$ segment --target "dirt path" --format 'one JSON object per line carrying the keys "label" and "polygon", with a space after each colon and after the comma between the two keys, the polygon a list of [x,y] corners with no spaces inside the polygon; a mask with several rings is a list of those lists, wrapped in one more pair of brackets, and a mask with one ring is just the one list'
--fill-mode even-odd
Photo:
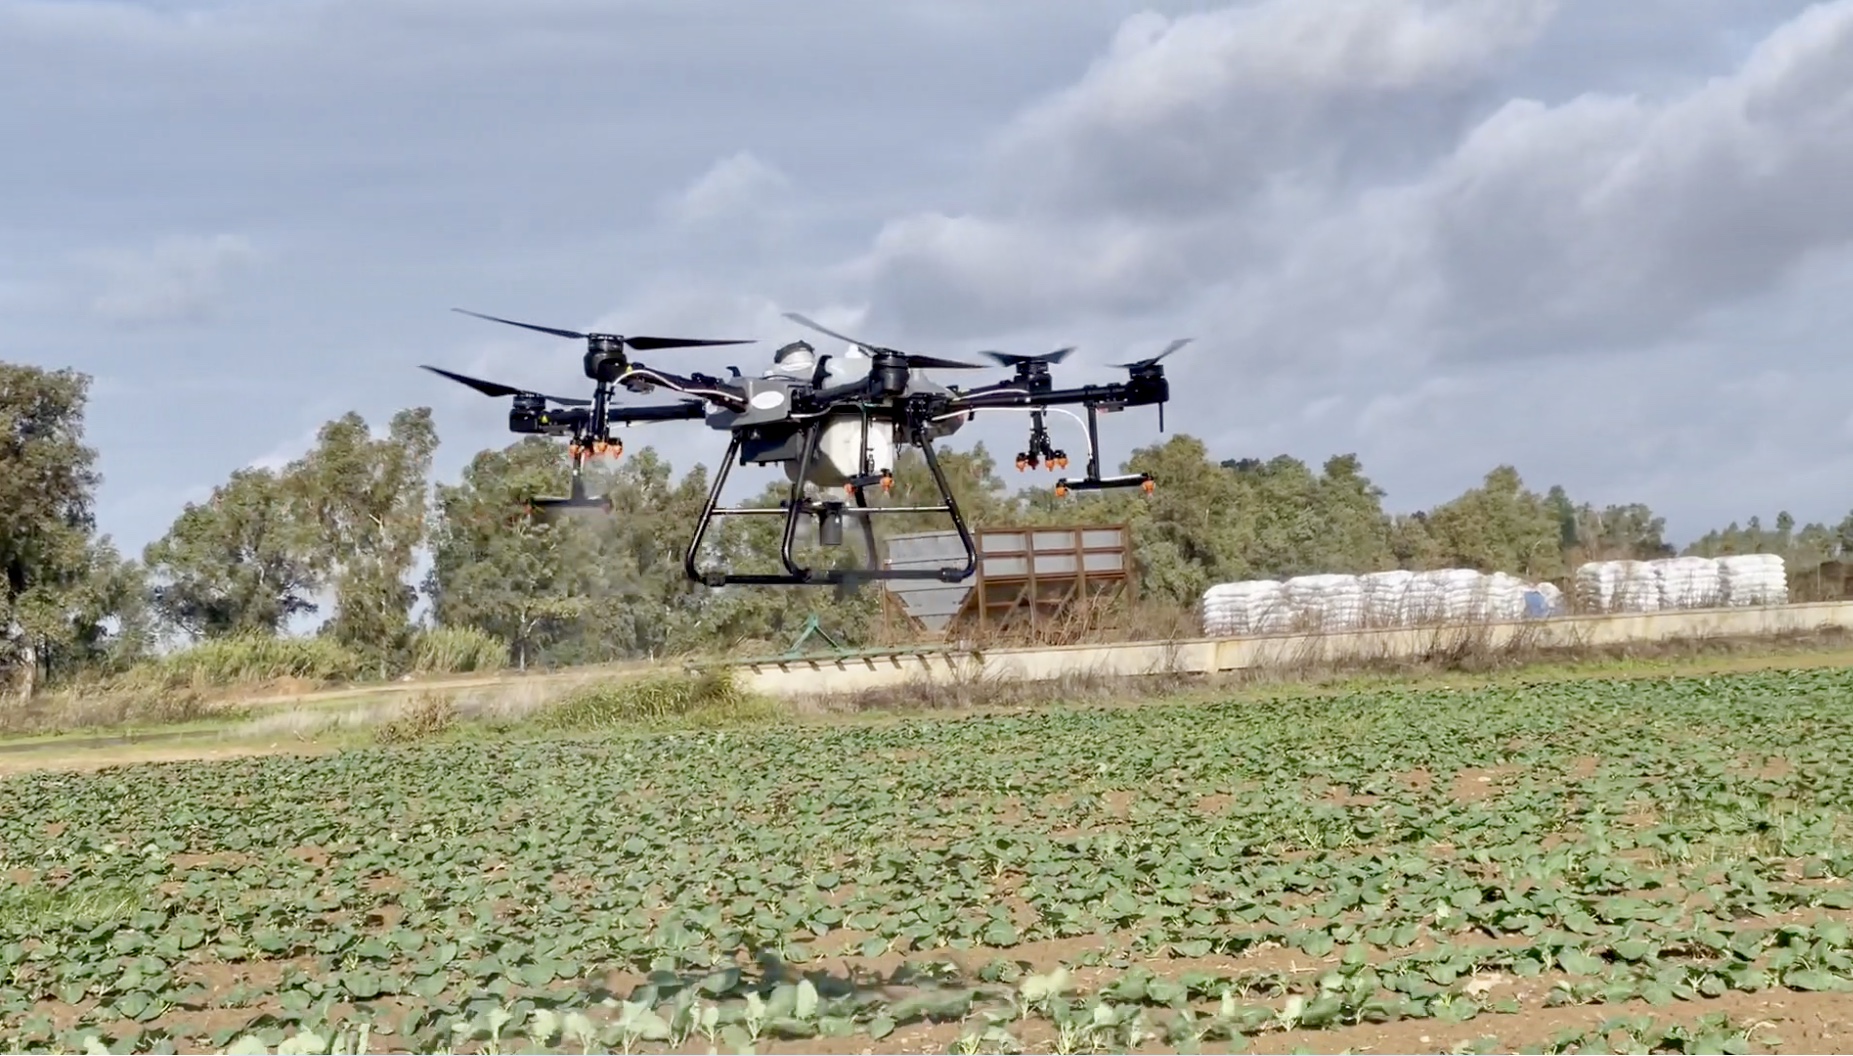
{"label": "dirt path", "polygon": [[171,762],[200,762],[278,754],[319,754],[334,751],[336,747],[304,742],[287,744],[275,743],[163,743],[147,745],[129,744],[87,747],[81,746],[49,745],[31,750],[0,754],[0,777],[19,773],[53,770],[85,772],[118,766]]}

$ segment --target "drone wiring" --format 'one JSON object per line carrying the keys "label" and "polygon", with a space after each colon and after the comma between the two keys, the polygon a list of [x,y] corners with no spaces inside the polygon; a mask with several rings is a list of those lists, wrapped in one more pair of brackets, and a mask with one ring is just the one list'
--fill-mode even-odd
{"label": "drone wiring", "polygon": [[741,402],[738,394],[696,384],[692,385],[651,368],[633,365],[619,378],[620,382],[628,383],[631,378],[642,377],[652,382],[653,386],[666,388],[686,394],[705,397],[718,403],[737,408]]}
{"label": "drone wiring", "polygon": [[[1073,418],[1084,431],[1088,451],[1084,476],[1056,480],[1054,493],[1133,487],[1152,492],[1156,481],[1149,472],[1102,476],[1097,414],[1155,405],[1161,431],[1170,389],[1160,362],[1191,341],[1180,337],[1151,358],[1114,366],[1127,371],[1126,381],[1056,389],[1050,370],[1074,351],[1073,346],[1035,355],[988,351],[981,354],[1015,373],[1007,381],[966,389],[938,384],[919,371],[988,369],[978,364],[900,351],[838,333],[792,311],[786,319],[846,343],[858,354],[822,355],[801,339],[778,349],[772,368],[756,378],[733,368],[730,380],[633,361],[630,353],[747,344],[747,340],[624,336],[543,326],[457,309],[474,317],[584,342],[583,373],[595,383],[591,398],[551,396],[434,367],[424,368],[493,398],[512,398],[508,429],[518,434],[566,438],[572,467],[569,496],[530,498],[528,507],[537,514],[584,509],[613,511],[609,497],[587,495],[581,469],[588,457],[621,454],[623,447],[612,426],[699,420],[730,438],[683,559],[687,578],[703,585],[831,585],[847,590],[873,580],[918,579],[959,582],[975,573],[977,557],[974,541],[938,458],[936,442],[951,436],[982,411],[1010,410],[1031,415],[1028,449],[1016,454],[1017,467],[1066,468],[1069,456],[1051,445],[1045,417],[1052,412]],[[889,568],[881,562],[872,518],[894,513],[944,513],[962,541],[964,562],[937,568]],[[702,541],[716,517],[780,515],[785,521],[777,572],[737,572],[700,565]],[[940,494],[938,505],[870,505],[868,489],[891,490],[897,453],[902,445],[918,448]],[[792,488],[777,508],[722,506],[721,499],[733,466],[781,465]],[[800,523],[809,518],[816,522],[815,541],[826,547],[841,546],[845,519],[860,522],[867,558],[862,568],[802,566],[794,553]],[[688,397],[672,404],[622,405],[612,400],[615,385],[640,394],[660,387]],[[846,499],[814,497],[840,492]]]}

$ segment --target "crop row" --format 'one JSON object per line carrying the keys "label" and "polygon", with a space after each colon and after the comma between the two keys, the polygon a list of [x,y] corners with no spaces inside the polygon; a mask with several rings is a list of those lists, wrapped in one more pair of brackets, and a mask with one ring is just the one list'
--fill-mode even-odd
{"label": "crop row", "polygon": [[[1510,1014],[1541,1005],[1647,1001],[1676,1008],[1734,992],[1844,990],[1852,979],[1853,673],[1811,671],[1349,694],[737,732],[367,749],[319,758],[277,757],[6,778],[0,868],[14,882],[0,902],[0,1041],[74,1049],[96,1036],[117,1050],[280,1042],[298,1028],[370,1023],[373,1045],[483,1049],[538,1032],[555,1049],[776,1046],[847,1033],[876,1039],[945,1019],[979,1047],[1189,1047],[1267,1031]],[[1494,977],[1535,983],[1523,1001],[1485,982]]]}

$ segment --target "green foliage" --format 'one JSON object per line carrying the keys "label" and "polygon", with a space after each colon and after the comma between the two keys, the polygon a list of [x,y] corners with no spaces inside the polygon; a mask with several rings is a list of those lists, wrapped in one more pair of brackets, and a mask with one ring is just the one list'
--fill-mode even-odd
{"label": "green foliage", "polygon": [[94,494],[102,479],[94,469],[98,453],[83,441],[83,419],[91,383],[87,375],[0,362],[0,690],[9,679],[30,697],[41,673],[57,674],[106,657],[119,663],[123,644],[137,635],[136,569],[123,563],[107,538],[94,538]]}
{"label": "green foliage", "polygon": [[367,673],[368,665],[363,655],[328,637],[276,637],[260,634],[247,634],[233,637],[212,639],[169,653],[148,666],[162,683],[178,686],[225,686],[284,680],[299,680],[319,682],[355,680]]}
{"label": "green foliage", "polygon": [[1562,543],[1563,526],[1559,508],[1549,498],[1526,489],[1515,467],[1501,466],[1488,473],[1482,485],[1433,510],[1426,519],[1427,532],[1435,542],[1441,563],[1449,567],[1474,568],[1484,572],[1505,571],[1533,578],[1556,579],[1568,573]]}
{"label": "green foliage", "polygon": [[580,576],[593,557],[589,531],[578,518],[561,518],[551,524],[526,515],[525,504],[532,495],[565,494],[570,465],[561,444],[540,438],[525,438],[502,450],[480,452],[465,469],[459,485],[437,485],[432,545],[434,563],[425,583],[435,618],[442,627],[467,627],[512,643],[515,664],[523,669],[590,607]]}
{"label": "green foliage", "polygon": [[641,723],[652,723],[694,717],[718,720],[735,720],[762,717],[770,713],[766,704],[752,698],[740,688],[731,669],[717,668],[698,673],[652,674],[637,678],[615,679],[579,688],[549,708],[541,717],[542,726],[560,730],[586,731],[629,727]]}
{"label": "green foliage", "polygon": [[[1819,670],[1318,694],[899,721],[472,743],[397,738],[391,746],[344,753],[9,776],[0,832],[10,883],[0,899],[0,1043],[28,1051],[279,1051],[353,1051],[363,1026],[397,1051],[724,1051],[794,1045],[922,1051],[940,1021],[993,1052],[1038,1037],[1066,1051],[1261,1047],[1335,1052],[1360,1024],[1405,1025],[1411,1035],[1476,1021],[1474,1051],[1511,1051],[1530,1011],[1592,1007],[1560,1036],[1524,1035],[1550,1052],[1609,1042],[1659,1051],[1742,1051],[1752,1027],[1707,1013],[1807,993],[1853,993],[1853,724],[1853,671]],[[692,681],[606,690],[561,712],[575,724],[622,727],[730,696]],[[841,970],[881,966],[879,985]]]}
{"label": "green foliage", "polygon": [[[568,490],[568,454],[557,440],[532,436],[477,454],[454,484],[429,480],[437,439],[428,408],[401,410],[378,436],[356,412],[326,422],[312,450],[280,472],[241,468],[201,503],[188,504],[137,565],[94,528],[95,453],[82,442],[87,377],[0,364],[0,670],[29,692],[45,678],[70,684],[132,670],[165,631],[196,642],[280,635],[332,592],[334,609],[318,632],[365,661],[359,677],[571,665],[782,648],[816,615],[844,645],[872,645],[880,629],[882,591],[704,589],[685,580],[681,557],[709,486],[703,465],[680,475],[651,447],[586,467],[587,488],[612,500],[616,515],[531,516],[526,499]],[[946,476],[972,527],[1129,524],[1141,603],[1151,611],[1188,612],[1213,582],[1319,573],[1464,566],[1559,581],[1585,559],[1671,555],[1663,520],[1644,504],[1578,504],[1561,485],[1533,492],[1512,466],[1498,466],[1478,485],[1428,511],[1391,512],[1355,454],[1335,454],[1316,466],[1292,456],[1220,458],[1195,436],[1176,434],[1134,451],[1116,471],[1154,473],[1158,490],[1053,495],[1051,474],[1017,476],[1027,487],[1013,491],[985,446],[938,452]],[[1853,556],[1853,513],[1836,525],[1799,525],[1784,511],[1767,530],[1759,518],[1704,536],[1685,549],[1694,553],[1776,552],[1821,592],[1839,589],[1835,562]],[[779,517],[722,518],[705,539],[704,560],[740,571],[781,571]],[[919,450],[901,450],[891,492],[871,492],[875,504],[935,505],[940,497]],[[812,567],[860,565],[865,557],[861,527],[850,517],[842,548],[818,546],[814,523],[800,525],[797,558]],[[950,527],[940,513],[876,518],[878,537]],[[436,631],[420,633],[410,620],[420,591],[408,579],[422,552],[432,560],[422,587]],[[790,492],[782,480],[733,503],[775,508]]]}
{"label": "green foliage", "polygon": [[144,560],[155,582],[151,602],[166,623],[195,639],[282,633],[291,618],[317,611],[309,596],[321,585],[310,564],[315,540],[303,522],[292,515],[289,481],[266,469],[240,468],[203,503],[188,503],[167,534],[144,549]]}
{"label": "green foliage", "polygon": [[333,583],[336,600],[335,611],[325,630],[345,645],[378,659],[383,673],[389,659],[403,648],[411,633],[408,616],[417,593],[406,580],[426,536],[430,466],[438,442],[429,408],[418,408],[395,413],[384,437],[375,438],[363,417],[352,412],[322,426],[314,449],[288,467],[285,476],[292,514],[301,530],[310,532],[309,569]]}
{"label": "green foliage", "polygon": [[508,643],[486,632],[470,626],[448,627],[439,626],[421,629],[414,636],[411,643],[409,670],[416,674],[436,675],[494,671],[506,668],[509,656]]}
{"label": "green foliage", "polygon": [[506,448],[477,455],[456,486],[439,485],[432,538],[433,567],[425,586],[439,624],[475,627],[511,643],[516,666],[598,662],[672,651],[695,637],[699,618],[681,568],[682,551],[706,493],[705,474],[699,466],[678,483],[668,464],[647,448],[613,467],[603,461],[587,467],[588,492],[611,497],[616,517],[573,515],[544,518],[529,516],[524,505],[533,496],[566,494],[570,467],[562,444],[529,437]]}

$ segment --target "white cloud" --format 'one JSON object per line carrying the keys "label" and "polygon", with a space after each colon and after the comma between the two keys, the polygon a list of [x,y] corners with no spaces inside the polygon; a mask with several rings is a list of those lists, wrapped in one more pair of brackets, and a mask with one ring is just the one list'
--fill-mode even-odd
{"label": "white cloud", "polygon": [[212,319],[221,307],[229,277],[259,260],[249,240],[236,234],[168,238],[142,250],[114,249],[88,254],[88,261],[99,274],[103,288],[91,301],[91,308],[104,320],[132,326],[167,323],[198,323]]}
{"label": "white cloud", "polygon": [[[1738,70],[1674,99],[1584,95],[1556,105],[1516,98],[1496,107],[1481,83],[1500,57],[1538,33],[1548,5],[1398,2],[1383,5],[1267,3],[1179,19],[1134,18],[1086,79],[1007,127],[988,210],[957,216],[922,214],[892,220],[861,263],[876,312],[930,332],[959,336],[1080,317],[1188,312],[1218,325],[1256,366],[1284,367],[1305,357],[1491,358],[1623,347],[1672,337],[1716,306],[1773,289],[1796,264],[1853,236],[1853,201],[1842,190],[1853,168],[1853,3],[1818,4],[1765,40]],[[1378,136],[1358,134],[1403,107],[1444,116],[1417,120],[1412,142],[1433,148],[1419,166],[1376,150]],[[1452,122],[1478,108],[1492,111],[1456,132]]]}
{"label": "white cloud", "polygon": [[[1274,283],[1282,252],[1339,209],[1350,187],[1402,176],[1451,144],[1463,122],[1489,104],[1490,80],[1501,60],[1535,37],[1555,7],[1551,2],[1471,0],[1439,5],[1416,0],[1363,4],[1339,0],[1269,0],[1170,19],[1146,13],[1126,21],[1108,51],[1077,84],[1030,108],[1004,127],[991,147],[987,186],[972,213],[906,215],[887,224],[860,265],[879,313],[949,336],[966,336],[1072,315],[1093,318],[1174,311],[1238,278]],[[1383,265],[1369,257],[1347,264],[1365,270]]]}
{"label": "white cloud", "polygon": [[[996,169],[1010,184],[999,196],[1019,208],[1071,218],[1093,213],[1175,219],[1253,196],[1281,174],[1343,169],[1361,159],[1378,166],[1393,143],[1418,145],[1450,132],[1468,100],[1511,53],[1534,39],[1558,5],[1550,0],[1460,0],[1442,5],[1413,0],[1265,0],[1169,19],[1150,12],[1126,20],[1105,54],[1078,83],[1032,108],[1008,126],[998,146]],[[1377,130],[1393,121],[1393,136]]]}
{"label": "white cloud", "polygon": [[717,161],[704,174],[674,197],[667,206],[668,215],[677,223],[692,225],[712,223],[748,215],[767,206],[778,195],[790,187],[790,180],[782,171],[764,161],[751,152],[742,150]]}
{"label": "white cloud", "polygon": [[[1198,341],[1170,361],[1176,398],[1166,424],[1204,437],[1222,457],[1356,450],[1400,507],[1449,497],[1500,460],[1580,493],[1667,504],[1677,531],[1795,494],[1830,505],[1840,431],[1849,286],[1847,2],[1708,0],[1242,0],[959,0],[744,11],[720,22],[683,2],[320,0],[306,5],[0,0],[0,92],[38,102],[1,111],[0,281],[14,289],[0,334],[20,355],[97,375],[92,434],[108,465],[100,515],[120,539],[159,532],[172,511],[131,495],[179,490],[348,408],[381,423],[402,405],[440,407],[439,474],[452,473],[479,447],[507,443],[505,407],[415,369],[426,362],[564,395],[585,391],[575,344],[448,315],[451,304],[581,329],[759,339],[757,345],[654,356],[686,368],[754,370],[782,341],[813,336],[779,317],[792,308],[869,339],[962,358],[978,347],[1079,348],[1062,379],[1111,381],[1108,367],[1189,334]],[[629,431],[627,441],[682,445],[711,462],[724,437],[681,425]],[[1107,459],[1152,440],[1149,412],[1110,420]],[[266,266],[236,240],[162,243],[174,232],[260,235]],[[94,245],[120,250],[71,283],[60,268]],[[960,433],[1014,452],[1023,422]],[[1754,405],[1719,394],[1769,371]]]}

